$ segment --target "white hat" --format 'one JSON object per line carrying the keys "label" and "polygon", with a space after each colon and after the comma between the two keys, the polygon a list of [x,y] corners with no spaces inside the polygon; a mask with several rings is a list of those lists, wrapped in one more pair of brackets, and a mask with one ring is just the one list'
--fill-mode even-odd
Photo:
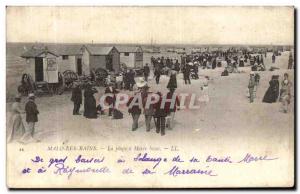
{"label": "white hat", "polygon": [[251,70],[250,75],[254,75],[254,72],[252,71]]}
{"label": "white hat", "polygon": [[137,87],[140,88],[147,86],[147,82],[145,81],[143,77],[140,77],[138,81],[136,83]]}
{"label": "white hat", "polygon": [[34,93],[29,93],[28,97],[31,98],[31,97],[35,97]]}

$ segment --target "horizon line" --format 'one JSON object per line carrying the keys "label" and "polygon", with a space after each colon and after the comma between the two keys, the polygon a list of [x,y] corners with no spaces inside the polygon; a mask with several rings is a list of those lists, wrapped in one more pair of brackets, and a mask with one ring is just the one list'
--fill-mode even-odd
{"label": "horizon line", "polygon": [[265,44],[256,44],[242,43],[244,44],[238,43],[229,44],[223,43],[207,43],[203,44],[199,43],[154,43],[156,44],[150,43],[108,43],[92,42],[94,43],[88,42],[82,42],[84,43],[76,42],[78,43],[72,42],[74,43],[70,42],[17,42],[11,41],[13,42],[7,42],[6,40],[6,44],[9,43],[20,43],[35,44],[33,43],[40,44],[84,44],[82,45],[89,44],[100,44],[119,45],[148,45],[152,46],[159,45],[163,46],[164,45],[180,45],[193,46],[197,45],[208,46],[219,46],[217,45],[224,46],[294,46],[294,44],[271,44],[273,43]]}

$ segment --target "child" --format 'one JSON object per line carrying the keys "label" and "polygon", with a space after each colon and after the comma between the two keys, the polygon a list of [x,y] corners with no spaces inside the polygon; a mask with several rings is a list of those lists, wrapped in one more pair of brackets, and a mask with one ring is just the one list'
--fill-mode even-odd
{"label": "child", "polygon": [[259,84],[260,79],[260,75],[257,73],[256,72],[254,78],[255,82],[255,85],[253,93],[254,91],[254,97],[256,97],[256,94],[257,88]]}
{"label": "child", "polygon": [[209,98],[208,83],[209,77],[207,76],[205,76],[205,79],[203,83],[202,82],[201,90],[201,94],[200,101],[203,102],[207,103],[209,102]]}
{"label": "child", "polygon": [[121,72],[116,78],[116,81],[117,89],[121,89],[119,90],[123,89],[123,76]]}

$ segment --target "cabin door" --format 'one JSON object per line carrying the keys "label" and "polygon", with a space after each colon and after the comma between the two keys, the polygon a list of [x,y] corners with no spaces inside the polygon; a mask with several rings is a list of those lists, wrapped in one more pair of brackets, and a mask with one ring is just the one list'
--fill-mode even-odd
{"label": "cabin door", "polygon": [[36,57],[35,60],[35,80],[36,82],[43,81],[44,81],[44,77],[43,64],[43,58],[39,57]]}
{"label": "cabin door", "polygon": [[77,58],[77,73],[80,77],[82,74],[82,59],[81,58]]}
{"label": "cabin door", "polygon": [[113,69],[113,56],[111,55],[107,55],[106,58],[106,69],[110,71],[114,70]]}

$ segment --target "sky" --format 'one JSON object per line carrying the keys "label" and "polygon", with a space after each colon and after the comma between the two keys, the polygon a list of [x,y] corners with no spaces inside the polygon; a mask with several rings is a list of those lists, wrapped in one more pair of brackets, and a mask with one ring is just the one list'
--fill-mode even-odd
{"label": "sky", "polygon": [[7,42],[40,42],[63,43],[92,43],[139,44],[239,44],[272,45],[293,45],[294,39],[294,7],[143,7],[138,7],[6,7],[6,38]]}

